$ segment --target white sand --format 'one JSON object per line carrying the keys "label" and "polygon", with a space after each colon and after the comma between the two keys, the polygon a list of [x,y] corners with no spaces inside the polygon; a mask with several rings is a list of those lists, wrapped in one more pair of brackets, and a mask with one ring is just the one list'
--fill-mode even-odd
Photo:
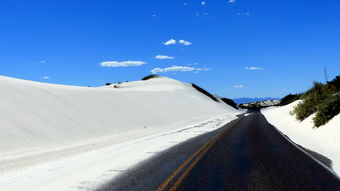
{"label": "white sand", "polygon": [[[173,141],[180,142],[196,135],[216,129],[233,119],[239,112],[223,103],[217,103],[206,96],[198,92],[188,84],[166,78],[161,78],[120,84],[118,89],[112,86],[95,88],[55,85],[9,78],[0,76],[0,85],[1,89],[0,104],[0,190],[85,190],[119,174],[120,170],[126,169],[151,156],[150,151],[160,151],[174,145]],[[177,130],[190,127],[186,132]]]}

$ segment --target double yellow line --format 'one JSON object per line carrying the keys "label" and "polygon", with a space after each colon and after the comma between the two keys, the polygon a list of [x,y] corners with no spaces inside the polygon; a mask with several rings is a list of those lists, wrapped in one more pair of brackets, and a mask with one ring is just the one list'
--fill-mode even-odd
{"label": "double yellow line", "polygon": [[170,182],[174,181],[175,177],[177,177],[180,172],[192,161],[192,162],[179,177],[172,186],[168,189],[166,190],[172,191],[176,190],[180,185],[188,174],[200,160],[214,144],[221,136],[223,136],[226,130],[223,130],[223,131],[216,135],[207,142],[194,153],[183,163],[160,185],[156,190],[157,191],[163,191],[169,186]]}

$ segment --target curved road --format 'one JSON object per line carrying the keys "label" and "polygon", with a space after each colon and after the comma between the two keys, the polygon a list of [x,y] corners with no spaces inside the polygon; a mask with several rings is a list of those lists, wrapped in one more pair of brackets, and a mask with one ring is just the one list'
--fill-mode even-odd
{"label": "curved road", "polygon": [[340,182],[339,178],[326,168],[308,155],[281,135],[273,126],[268,123],[263,115],[259,113],[255,113],[245,117],[243,116],[236,120],[217,130],[189,140],[159,154],[149,160],[145,161],[98,189],[98,191],[121,190],[128,191],[145,190],[149,191],[154,190],[160,191],[165,190],[183,190],[187,191],[206,190],[218,191],[219,190],[227,190],[292,191],[303,190],[310,191],[325,190],[329,191],[334,190],[340,191]]}

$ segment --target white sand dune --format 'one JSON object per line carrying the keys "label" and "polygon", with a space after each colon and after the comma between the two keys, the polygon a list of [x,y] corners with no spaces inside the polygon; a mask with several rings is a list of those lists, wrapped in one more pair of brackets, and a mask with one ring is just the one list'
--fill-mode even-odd
{"label": "white sand dune", "polygon": [[[167,78],[161,78],[118,84],[119,88],[114,88],[114,85],[103,87],[80,87],[49,84],[16,79],[0,76],[0,186],[0,190],[79,190],[86,189],[101,182],[104,178],[98,178],[113,168],[127,168],[150,156],[149,151],[165,149],[173,145],[173,141],[179,142],[202,133],[213,130],[235,118],[238,111],[223,103],[218,103],[194,89],[191,85]],[[92,182],[84,187],[78,187],[85,181]],[[109,174],[104,176],[112,179],[113,173]],[[177,131],[180,129],[195,129],[188,131]],[[202,129],[196,131],[196,126]]]}
{"label": "white sand dune", "polygon": [[55,85],[21,80],[4,77],[0,77],[1,94],[0,99],[0,154],[36,150],[70,145],[105,136],[140,131],[157,132],[187,124],[192,121],[203,120],[220,114],[236,112],[230,107],[214,102],[206,96],[198,92],[189,85],[167,78],[152,79],[147,81],[131,82],[122,84],[121,88],[105,87],[94,88],[86,87],[78,87]]}

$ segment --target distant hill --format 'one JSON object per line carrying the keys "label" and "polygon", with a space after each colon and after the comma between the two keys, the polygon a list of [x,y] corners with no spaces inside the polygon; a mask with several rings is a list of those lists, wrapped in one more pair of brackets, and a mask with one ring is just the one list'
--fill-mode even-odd
{"label": "distant hill", "polygon": [[243,98],[238,98],[232,99],[236,104],[240,104],[249,103],[261,101],[272,100],[277,100],[281,98],[264,97],[266,98],[249,98],[245,97]]}
{"label": "distant hill", "polygon": [[278,105],[280,102],[280,100],[276,99],[278,100],[269,100],[253,102],[251,103],[239,104],[238,107],[244,109],[255,109],[267,107],[274,106]]}

